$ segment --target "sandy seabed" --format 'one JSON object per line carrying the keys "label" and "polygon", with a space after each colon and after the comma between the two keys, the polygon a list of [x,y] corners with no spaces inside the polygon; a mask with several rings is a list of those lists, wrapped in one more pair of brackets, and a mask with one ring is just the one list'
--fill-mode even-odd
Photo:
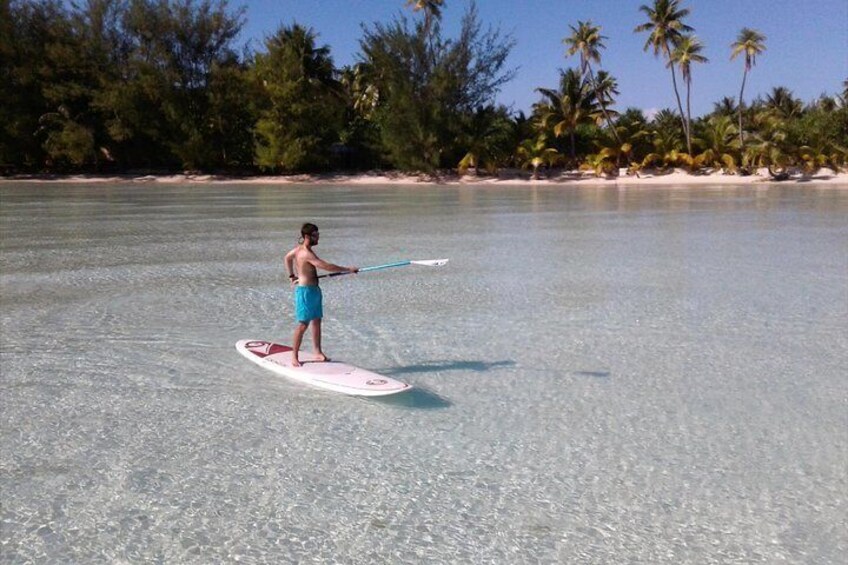
{"label": "sandy seabed", "polygon": [[19,175],[0,178],[0,182],[68,183],[121,182],[180,184],[203,183],[252,184],[305,184],[390,185],[428,184],[452,186],[473,185],[488,185],[503,186],[512,185],[577,186],[625,186],[629,187],[652,186],[747,185],[780,182],[787,185],[800,184],[824,185],[836,188],[848,188],[848,173],[824,168],[812,174],[794,174],[784,181],[775,181],[764,168],[752,175],[742,176],[718,172],[694,175],[679,169],[662,173],[646,171],[637,175],[623,175],[608,177],[599,177],[591,172],[572,171],[556,172],[547,175],[541,174],[539,179],[532,179],[529,171],[503,170],[497,176],[468,174],[461,177],[452,171],[434,175],[380,171],[357,173],[336,173],[281,175],[242,176],[188,173],[164,175],[131,174],[107,175],[74,174],[64,175],[47,174]]}
{"label": "sandy seabed", "polygon": [[[843,563],[848,552],[848,378],[848,184],[648,185],[519,183],[378,185],[366,175],[359,186],[325,176],[317,184],[228,184],[222,181],[119,182],[3,183],[0,195],[0,563],[388,563],[754,565]],[[240,339],[288,339],[294,321],[281,255],[307,217],[326,227],[326,257],[370,265],[407,257],[451,257],[445,267],[396,269],[326,281],[325,345],[329,355],[411,384],[413,391],[381,400],[356,399],[306,387],[247,363],[232,346]]]}

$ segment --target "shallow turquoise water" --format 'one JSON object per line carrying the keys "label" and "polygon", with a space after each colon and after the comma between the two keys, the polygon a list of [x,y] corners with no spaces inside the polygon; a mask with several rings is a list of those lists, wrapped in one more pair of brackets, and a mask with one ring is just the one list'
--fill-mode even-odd
{"label": "shallow turquoise water", "polygon": [[[80,185],[54,186],[0,184],[2,316],[0,351],[0,562],[52,561],[498,563],[837,563],[848,547],[848,191],[805,186],[674,189],[579,188]],[[325,281],[325,341],[327,354],[411,383],[414,392],[385,400],[363,400],[310,389],[274,376],[240,358],[232,345],[241,338],[290,340],[293,310],[281,260],[305,220],[321,226],[320,256],[333,262],[366,266],[402,259],[452,258],[445,268],[407,267]]]}

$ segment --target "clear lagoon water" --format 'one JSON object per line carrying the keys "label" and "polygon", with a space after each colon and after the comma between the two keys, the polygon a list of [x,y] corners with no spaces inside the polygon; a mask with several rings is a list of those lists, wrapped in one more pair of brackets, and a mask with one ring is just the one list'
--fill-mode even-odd
{"label": "clear lagoon water", "polygon": [[[0,359],[0,562],[306,563],[841,563],[848,545],[848,190],[795,185],[698,188],[367,187],[215,185],[0,185],[2,325]],[[304,221],[316,222],[323,233],[318,255],[333,262],[361,267],[403,259],[451,258],[444,268],[408,267],[326,280],[324,341],[327,354],[413,384],[413,392],[372,401],[312,389],[266,372],[237,355],[233,344],[240,338],[291,340],[292,307],[282,259]]]}

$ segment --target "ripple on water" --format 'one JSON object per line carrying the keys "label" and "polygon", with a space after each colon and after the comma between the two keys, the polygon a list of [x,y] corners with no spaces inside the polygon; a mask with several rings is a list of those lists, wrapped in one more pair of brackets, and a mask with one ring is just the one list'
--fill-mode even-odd
{"label": "ripple on water", "polygon": [[[430,188],[150,186],[0,187],[0,311],[0,489],[3,493],[1,543],[5,561],[141,562],[592,562],[703,563],[838,562],[848,544],[844,492],[846,357],[848,199],[844,193],[762,187],[725,190]],[[444,268],[408,267],[325,281],[325,348],[331,355],[414,384],[412,392],[384,399],[354,399],[310,389],[244,362],[232,347],[237,338],[291,339],[291,303],[280,259],[305,219],[315,219],[326,234],[319,253],[328,260],[368,265],[396,259],[452,257]]]}

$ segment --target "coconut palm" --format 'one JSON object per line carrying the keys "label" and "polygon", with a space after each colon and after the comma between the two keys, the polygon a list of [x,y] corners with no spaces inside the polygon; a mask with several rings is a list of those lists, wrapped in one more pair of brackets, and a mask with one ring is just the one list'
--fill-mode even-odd
{"label": "coconut palm", "polygon": [[379,90],[373,79],[373,72],[370,64],[364,63],[357,63],[352,66],[346,66],[339,72],[339,81],[355,112],[367,119],[370,119],[379,101]]}
{"label": "coconut palm", "polygon": [[433,20],[441,20],[441,11],[444,4],[444,0],[406,0],[406,6],[412,6],[413,12],[424,11],[424,26],[425,34],[429,34]]}
{"label": "coconut palm", "polygon": [[774,87],[770,93],[766,95],[765,107],[778,114],[784,119],[789,119],[800,116],[803,111],[803,105],[802,101],[794,97],[793,93],[787,87]]}
{"label": "coconut palm", "polygon": [[[611,107],[615,102],[615,97],[620,93],[617,81],[614,77],[606,71],[600,70],[595,77],[595,93],[598,104],[604,104]],[[608,117],[613,120],[619,116],[619,112],[607,107],[603,118]],[[614,138],[619,142],[622,141],[620,137],[613,127]]]}
{"label": "coconut palm", "polygon": [[813,109],[828,113],[833,112],[839,109],[839,98],[823,94],[809,106]]}
{"label": "coconut palm", "polygon": [[740,139],[740,143],[744,144],[743,114],[744,98],[744,91],[747,75],[750,70],[756,63],[756,56],[765,51],[765,43],[766,37],[757,31],[746,27],[739,32],[737,39],[732,45],[731,60],[735,59],[739,55],[745,53],[745,62],[742,82],[739,99],[739,124],[738,126]]}
{"label": "coconut palm", "polygon": [[295,24],[280,27],[276,33],[265,40],[267,53],[258,53],[253,71],[266,96],[266,106],[261,112],[255,127],[257,161],[260,167],[271,169],[298,170],[324,167],[328,161],[328,146],[336,140],[343,120],[344,106],[342,88],[336,79],[329,46],[317,46],[317,35],[312,29]]}
{"label": "coconut palm", "polygon": [[756,168],[761,167],[766,167],[770,175],[777,180],[783,180],[788,174],[786,170],[793,162],[793,154],[798,153],[788,143],[785,120],[777,113],[771,109],[758,113],[755,117],[755,131],[752,135],[754,141],[744,148],[743,159],[743,164]]}
{"label": "coconut palm", "polygon": [[546,164],[550,165],[557,161],[559,155],[556,149],[548,147],[544,135],[541,135],[534,139],[525,139],[517,149],[517,160],[523,168],[533,168],[532,179],[538,180],[538,170],[540,166]]}
{"label": "coconut palm", "polygon": [[[598,152],[588,155],[585,161],[580,167],[581,170],[591,170],[599,177],[607,177],[612,176],[618,171],[618,160],[622,152],[613,147],[600,147]],[[629,151],[628,143],[623,146]]]}
{"label": "coconut palm", "polygon": [[678,115],[670,109],[663,109],[655,115],[650,124],[652,132],[652,150],[637,167],[642,168],[659,164],[662,169],[679,165],[683,140],[683,133]]}
{"label": "coconut palm", "polygon": [[629,108],[617,118],[616,128],[625,145],[629,145],[630,151],[627,155],[632,167],[633,162],[642,160],[644,156],[651,152],[653,147],[651,141],[652,131],[644,114],[640,109],[634,108]]}
{"label": "coconut palm", "polygon": [[733,116],[737,114],[738,108],[735,99],[732,97],[723,97],[721,100],[713,104],[713,115],[722,116]]}
{"label": "coconut palm", "polygon": [[559,91],[542,88],[537,89],[546,99],[536,104],[535,111],[540,118],[542,126],[546,129],[552,125],[554,136],[558,138],[568,133],[570,141],[570,154],[572,161],[576,163],[576,145],[575,132],[577,127],[593,118],[596,112],[594,97],[586,82],[582,80],[579,72],[571,68],[561,74],[561,85]]}
{"label": "coconut palm", "polygon": [[697,157],[698,164],[704,166],[718,166],[726,171],[735,172],[737,165],[737,157],[739,153],[740,144],[737,135],[737,130],[733,123],[732,115],[714,115],[704,122],[700,122],[699,133],[696,139],[696,143],[702,151]]}
{"label": "coconut palm", "polygon": [[[318,34],[311,28],[306,28],[296,23],[292,25],[280,27],[276,34],[266,38],[265,45],[269,55],[264,57],[269,60],[269,69],[278,75],[282,75],[294,80],[303,80],[311,84],[332,84],[334,69],[329,46],[317,46]],[[278,58],[271,61],[271,53],[279,53]]]}
{"label": "coconut palm", "polygon": [[[596,80],[591,66],[592,62],[600,64],[600,50],[605,48],[603,41],[606,37],[601,35],[599,26],[593,25],[591,21],[579,21],[577,27],[569,26],[572,31],[571,35],[562,40],[568,46],[567,55],[579,54],[580,58],[581,73],[588,76],[606,122],[619,145],[621,145],[621,141],[613,125],[605,103],[605,98],[599,90],[599,84]],[[615,88],[614,81],[606,86],[608,91]]]}
{"label": "coconut palm", "polygon": [[691,132],[691,108],[690,104],[691,94],[691,67],[692,63],[703,63],[708,62],[708,59],[700,54],[703,48],[703,44],[694,36],[684,36],[671,54],[668,64],[670,66],[677,64],[681,70],[682,77],[686,85],[686,126],[685,131],[688,151],[692,155]]}
{"label": "coconut palm", "polygon": [[[648,21],[636,27],[634,32],[650,32],[644,46],[643,51],[653,50],[655,56],[661,55],[667,59],[671,58],[672,49],[679,44],[684,34],[694,30],[682,21],[690,13],[689,9],[681,7],[680,0],[654,0],[653,6],[643,5],[638,9],[648,17]],[[669,65],[671,71],[673,85],[682,124],[686,135],[688,131],[676,80],[675,65]]]}
{"label": "coconut palm", "polygon": [[458,164],[458,173],[465,174],[471,168],[476,175],[480,166],[484,167],[488,173],[494,173],[507,159],[514,148],[511,144],[514,133],[514,126],[506,109],[492,106],[480,107],[470,116],[463,120],[463,132],[461,142],[466,149],[466,153]]}

